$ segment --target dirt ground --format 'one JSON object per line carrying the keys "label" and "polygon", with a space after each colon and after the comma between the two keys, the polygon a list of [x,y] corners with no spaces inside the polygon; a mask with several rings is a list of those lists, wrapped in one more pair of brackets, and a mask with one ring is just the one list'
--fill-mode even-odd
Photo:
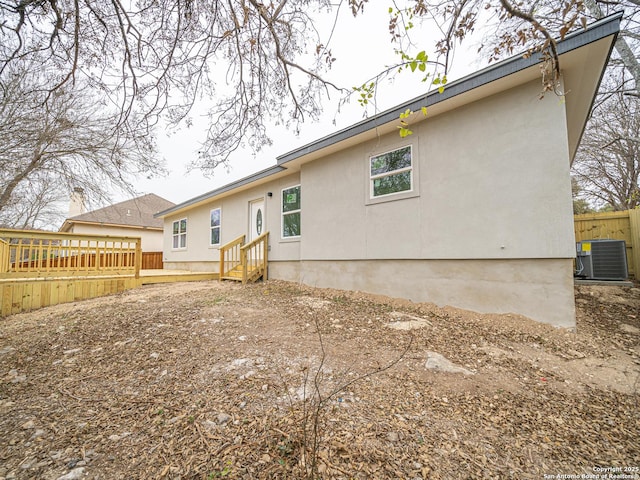
{"label": "dirt ground", "polygon": [[148,286],[118,295],[52,307],[0,319],[0,479],[300,479],[307,478],[340,479],[571,478],[640,478],[640,288],[581,286],[576,288],[577,332],[556,329],[513,315],[488,315],[349,292],[309,288],[285,282],[271,281],[243,287],[232,283],[204,282]]}

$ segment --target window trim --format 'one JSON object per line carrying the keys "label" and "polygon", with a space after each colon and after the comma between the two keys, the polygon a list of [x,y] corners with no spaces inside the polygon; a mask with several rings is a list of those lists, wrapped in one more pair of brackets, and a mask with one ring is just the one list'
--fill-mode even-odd
{"label": "window trim", "polygon": [[[418,145],[411,143],[398,143],[385,146],[383,149],[371,151],[366,158],[366,183],[365,204],[370,205],[392,201],[400,200],[419,196],[419,162]],[[411,161],[411,166],[375,175],[371,175],[371,163],[374,158],[405,148],[410,147]],[[373,183],[375,179],[398,174],[407,171],[411,172],[411,189],[375,196]]]}
{"label": "window trim", "polygon": [[[222,229],[221,230],[222,222],[222,207],[217,207],[210,209],[209,222],[209,247],[219,247],[222,243],[222,239],[221,235]],[[211,226],[211,213],[217,210],[220,210],[219,217],[219,226]],[[219,242],[217,243],[211,243],[211,233],[214,228],[217,228],[219,231],[219,236],[218,234]]]}
{"label": "window trim", "polygon": [[292,211],[284,212],[284,198],[283,200],[284,191],[289,190],[295,188],[299,188],[299,194],[301,197],[301,184],[299,183],[281,189],[280,196],[280,209],[281,223],[280,234],[281,240],[286,241],[293,241],[301,239],[301,224],[300,227],[300,234],[293,236],[284,236],[284,216],[289,215],[296,213],[300,213],[300,222],[302,217],[301,214],[302,206],[300,203],[300,208]]}
{"label": "window trim", "polygon": [[[186,250],[187,248],[188,219],[188,217],[184,217],[176,220],[172,222],[172,230],[171,228],[172,236],[172,243],[171,250],[175,251],[180,250]],[[180,232],[180,225],[183,220],[185,223],[185,228],[184,232]],[[178,222],[178,233],[173,233],[173,225]],[[180,237],[184,234],[184,247],[180,247]],[[178,247],[174,246],[174,238],[178,238]]]}

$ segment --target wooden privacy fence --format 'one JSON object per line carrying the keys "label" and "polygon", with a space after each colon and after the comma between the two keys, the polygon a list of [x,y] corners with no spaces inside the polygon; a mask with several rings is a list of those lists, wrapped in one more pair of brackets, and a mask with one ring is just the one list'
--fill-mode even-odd
{"label": "wooden privacy fence", "polygon": [[629,275],[637,280],[640,279],[640,209],[623,211],[598,213],[594,214],[583,214],[574,216],[574,226],[576,241],[600,239],[607,239],[624,240],[626,245],[627,261]]}
{"label": "wooden privacy fence", "polygon": [[159,269],[163,269],[163,252],[142,252],[142,261],[141,268],[142,270]]}
{"label": "wooden privacy fence", "polygon": [[0,229],[0,283],[1,315],[7,315],[44,306],[114,293],[138,286],[142,261],[141,240],[136,237],[121,237]]}

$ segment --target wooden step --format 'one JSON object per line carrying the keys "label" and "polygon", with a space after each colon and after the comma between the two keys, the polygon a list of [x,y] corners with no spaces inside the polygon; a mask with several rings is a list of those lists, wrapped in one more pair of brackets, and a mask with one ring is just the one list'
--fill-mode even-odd
{"label": "wooden step", "polygon": [[[233,269],[227,272],[225,276],[221,277],[222,280],[242,281],[243,271],[242,265],[238,265]],[[253,269],[249,268],[247,270],[247,282],[254,282],[264,275],[263,274],[262,268],[257,268]]]}

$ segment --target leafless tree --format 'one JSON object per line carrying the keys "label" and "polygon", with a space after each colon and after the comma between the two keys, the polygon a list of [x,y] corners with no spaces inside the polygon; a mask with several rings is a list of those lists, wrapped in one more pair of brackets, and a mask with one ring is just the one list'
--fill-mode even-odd
{"label": "leafless tree", "polygon": [[620,92],[640,98],[640,1],[636,0],[606,1],[584,0],[586,11],[591,18],[598,19],[617,11],[624,11],[623,21],[620,34],[615,44],[615,54],[609,63],[609,82],[605,84],[606,88],[602,89],[601,93],[605,98],[610,93]]}
{"label": "leafless tree", "polygon": [[597,114],[592,117],[583,137],[582,145],[577,154],[573,167],[573,173],[581,188],[581,194],[598,206],[609,206],[616,210],[625,210],[640,207],[640,98],[619,92],[610,96],[600,107]]}
{"label": "leafless tree", "polygon": [[[102,91],[120,110],[118,125],[129,123],[139,132],[148,132],[165,113],[171,124],[187,120],[194,105],[203,100],[214,99],[214,105],[208,113],[210,127],[199,158],[193,166],[209,171],[219,164],[226,162],[231,152],[244,143],[256,147],[269,142],[265,125],[268,119],[275,119],[293,127],[305,118],[315,116],[320,112],[319,99],[322,93],[333,86],[320,77],[321,70],[332,62],[331,52],[319,42],[310,14],[329,5],[327,0],[284,0],[274,3],[264,3],[254,0],[205,1],[193,0],[157,0],[94,2],[43,0],[0,1],[0,75],[4,75],[9,66],[37,54],[45,64],[56,69],[46,87],[49,103],[60,89],[67,89],[82,78],[88,78],[87,84]],[[304,66],[297,60],[310,49],[316,52]]]}
{"label": "leafless tree", "polygon": [[153,139],[147,131],[140,132],[133,130],[134,123],[120,121],[120,111],[79,80],[51,91],[47,85],[48,71],[42,70],[40,64],[18,63],[5,67],[0,90],[0,222],[14,226],[29,227],[35,226],[45,217],[53,202],[72,191],[73,187],[83,187],[89,198],[99,201],[107,199],[113,189],[127,189],[136,175],[163,171],[155,158]]}
{"label": "leafless tree", "polygon": [[62,224],[64,217],[63,208],[68,204],[69,192],[52,178],[38,175],[33,176],[22,182],[14,190],[7,203],[0,211],[0,227],[5,228],[30,229],[49,229],[53,226]]}
{"label": "leafless tree", "polygon": [[[49,101],[55,92],[87,77],[89,86],[101,90],[121,111],[118,122],[131,122],[135,113],[135,131],[150,131],[164,113],[172,124],[188,121],[194,105],[205,99],[214,99],[213,106],[208,112],[210,127],[199,158],[192,166],[208,172],[228,159],[231,152],[244,144],[257,148],[270,142],[266,129],[266,121],[282,122],[295,130],[302,120],[319,115],[321,98],[334,90],[346,95],[350,92],[326,81],[322,75],[334,60],[330,49],[316,31],[313,15],[346,4],[356,16],[365,6],[368,0],[343,0],[334,6],[327,0],[284,0],[268,3],[252,0],[203,1],[197,0],[142,0],[138,2],[92,2],[45,0],[0,1],[0,76],[9,66],[38,54],[55,73],[46,86]],[[546,80],[547,88],[554,88],[557,71],[554,34],[563,34],[584,19],[581,0],[547,1],[541,7],[538,2],[512,3],[508,0],[448,0],[433,4],[426,0],[401,0],[392,9],[390,29],[394,41],[411,32],[411,19],[416,16],[436,20],[444,36],[436,48],[446,69],[456,43],[473,30],[486,5],[499,19],[518,18],[527,26],[509,33],[497,32],[497,50],[506,53],[524,37],[535,42],[548,56],[553,74]],[[543,17],[538,15],[538,8],[558,19],[559,32]],[[416,64],[410,57],[401,57],[401,63]]]}

